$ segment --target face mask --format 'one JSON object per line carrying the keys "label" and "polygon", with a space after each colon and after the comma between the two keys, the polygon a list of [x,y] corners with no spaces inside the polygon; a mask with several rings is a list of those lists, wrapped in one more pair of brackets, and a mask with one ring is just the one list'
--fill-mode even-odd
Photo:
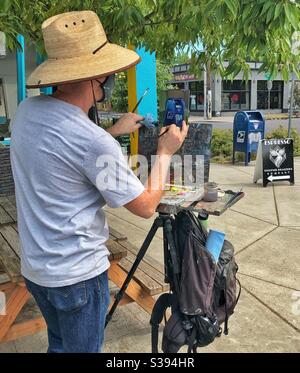
{"label": "face mask", "polygon": [[91,85],[93,94],[94,102],[94,109],[93,113],[89,114],[89,118],[93,121],[98,125],[100,125],[100,123],[97,108],[96,110],[97,104],[97,102],[101,103],[102,102],[108,101],[111,99],[113,90],[115,85],[115,75],[110,75],[112,76],[107,77],[105,81],[103,82],[98,81],[100,80],[96,80],[99,84],[103,91],[103,95],[102,99],[96,102],[96,100],[92,81],[91,80]]}
{"label": "face mask", "polygon": [[103,98],[99,101],[97,102],[105,102],[110,101],[112,97],[112,93],[115,86],[115,75],[112,75],[108,77],[108,79],[103,83],[101,83],[99,82],[103,90]]}

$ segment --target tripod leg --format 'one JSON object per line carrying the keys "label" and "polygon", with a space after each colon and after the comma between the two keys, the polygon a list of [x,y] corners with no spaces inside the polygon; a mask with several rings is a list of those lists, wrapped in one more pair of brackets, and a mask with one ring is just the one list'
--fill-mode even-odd
{"label": "tripod leg", "polygon": [[107,314],[106,319],[105,328],[111,319],[120,301],[124,295],[127,288],[130,282],[133,277],[135,272],[144,256],[153,238],[156,233],[157,229],[162,226],[162,219],[159,217],[157,217],[154,222],[144,242],[143,242],[142,246],[137,255],[136,259],[125,280],[120,291],[116,294],[115,298],[116,298],[111,308],[109,313]]}
{"label": "tripod leg", "polygon": [[165,283],[169,283],[169,278],[168,267],[167,262],[168,264],[168,243],[167,236],[165,230],[165,225],[163,228],[163,239],[164,257],[164,263],[165,279],[164,278]]}

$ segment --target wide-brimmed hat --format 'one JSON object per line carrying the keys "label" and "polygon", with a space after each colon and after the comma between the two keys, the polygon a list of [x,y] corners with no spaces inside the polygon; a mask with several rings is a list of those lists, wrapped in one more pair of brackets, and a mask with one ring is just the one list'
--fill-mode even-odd
{"label": "wide-brimmed hat", "polygon": [[48,59],[36,68],[27,80],[27,88],[35,88],[53,86],[98,78],[126,70],[135,65],[141,60],[138,54],[133,51],[114,44],[109,43],[102,25],[96,13],[92,11],[75,11],[57,15],[50,18],[43,22],[42,29]]}

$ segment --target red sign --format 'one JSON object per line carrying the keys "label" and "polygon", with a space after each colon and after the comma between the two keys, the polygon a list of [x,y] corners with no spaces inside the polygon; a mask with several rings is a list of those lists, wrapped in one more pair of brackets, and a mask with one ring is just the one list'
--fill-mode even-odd
{"label": "red sign", "polygon": [[238,103],[239,101],[239,95],[237,94],[233,94],[231,97],[231,101],[234,103]]}
{"label": "red sign", "polygon": [[175,75],[174,77],[175,81],[184,81],[195,80],[195,75],[191,74],[192,75],[188,74],[182,74],[178,75]]}

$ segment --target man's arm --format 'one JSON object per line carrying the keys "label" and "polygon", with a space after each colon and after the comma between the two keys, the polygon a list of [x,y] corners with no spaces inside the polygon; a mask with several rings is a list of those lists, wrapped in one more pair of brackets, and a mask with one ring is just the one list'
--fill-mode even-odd
{"label": "man's arm", "polygon": [[125,113],[116,123],[116,124],[106,130],[114,137],[116,137],[129,134],[133,132],[134,132],[141,127],[140,121],[144,120],[144,117],[134,113]]}
{"label": "man's arm", "polygon": [[184,121],[181,131],[176,125],[172,125],[167,128],[163,128],[161,133],[166,132],[159,140],[156,160],[146,183],[146,189],[139,197],[124,206],[129,210],[129,211],[136,215],[147,219],[153,216],[160,201],[163,195],[171,159],[173,154],[182,146],[188,131],[188,127]]}

